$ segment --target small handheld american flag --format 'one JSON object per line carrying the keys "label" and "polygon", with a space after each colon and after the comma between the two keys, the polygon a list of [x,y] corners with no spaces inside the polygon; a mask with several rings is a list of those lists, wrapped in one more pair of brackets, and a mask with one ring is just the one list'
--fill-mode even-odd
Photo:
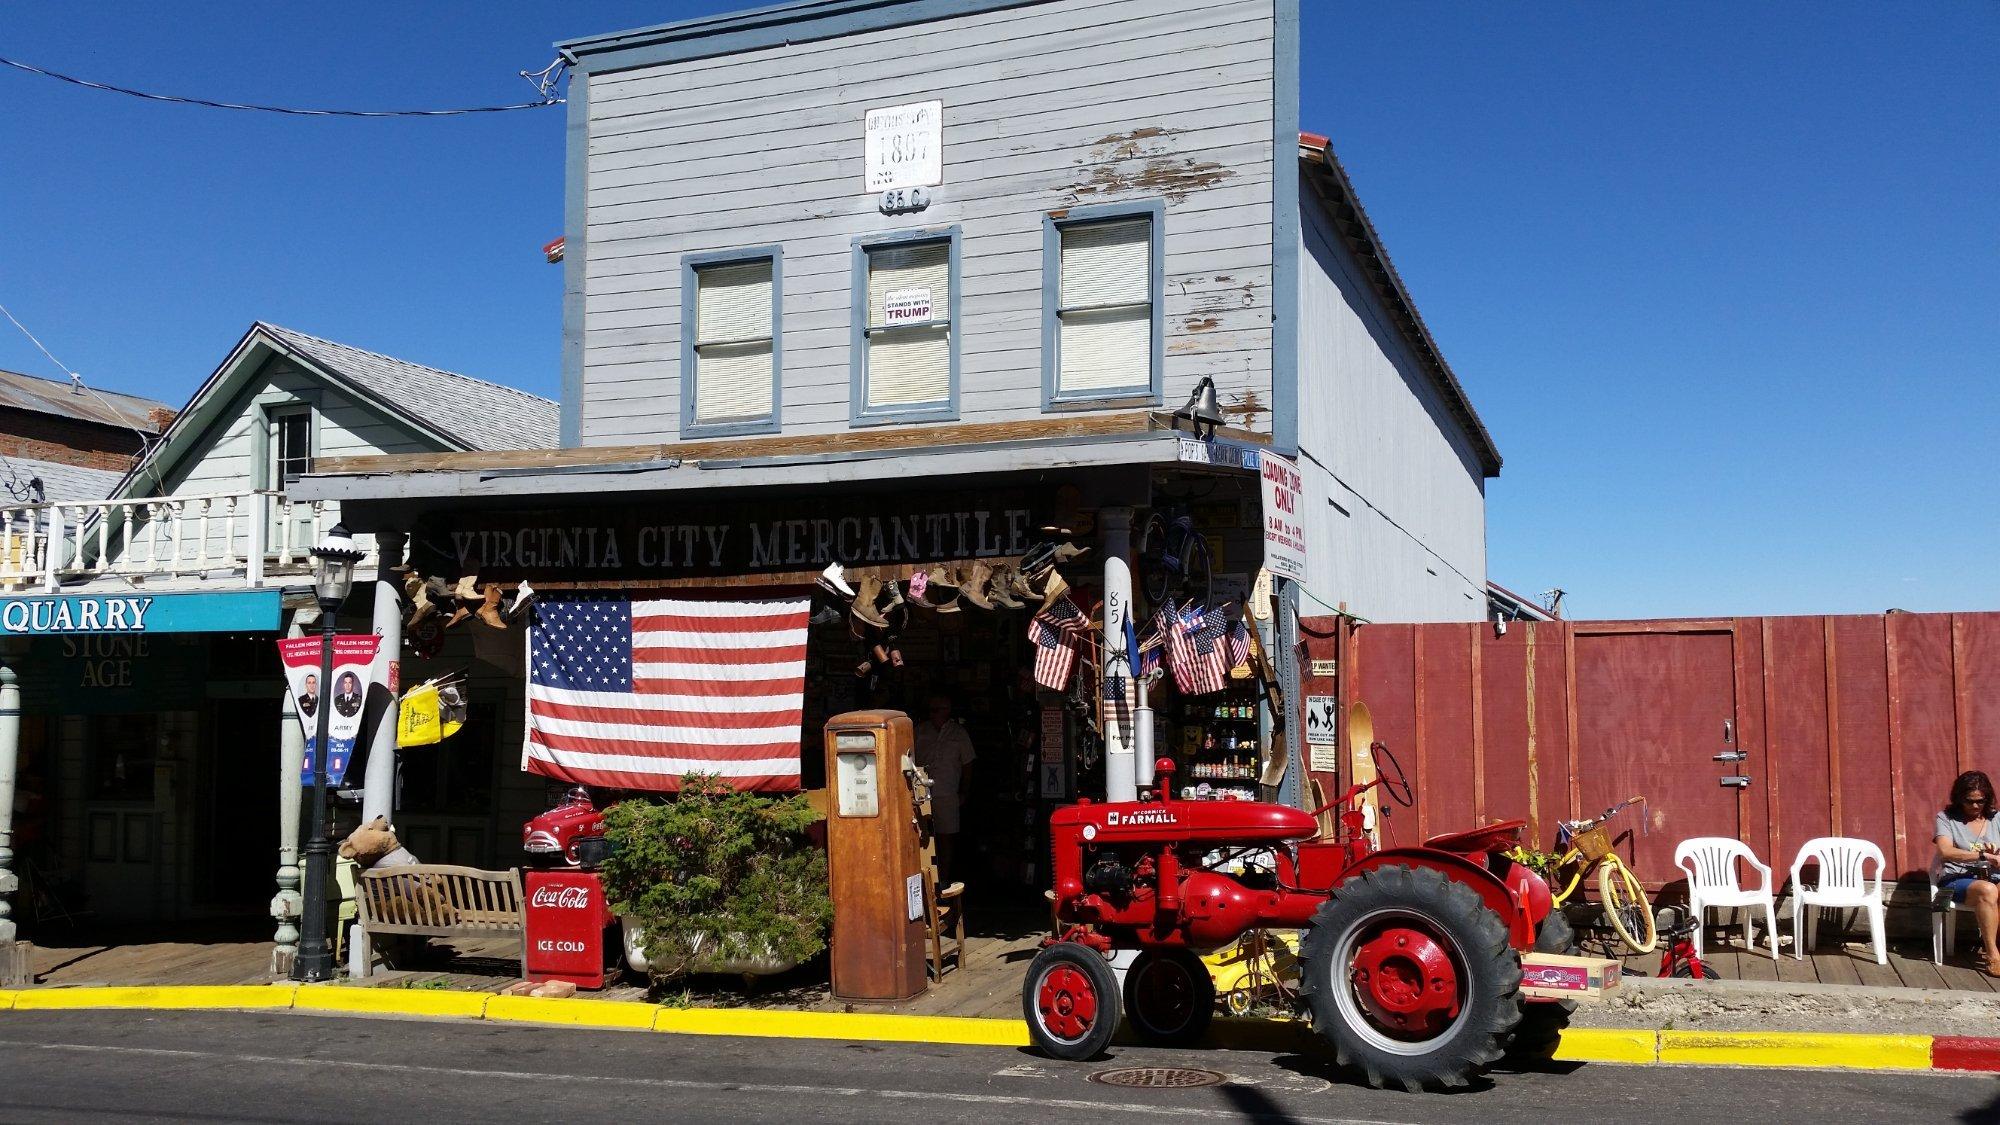
{"label": "small handheld american flag", "polygon": [[1074,672],[1085,639],[1083,634],[1089,622],[1068,595],[1056,599],[1051,605],[1034,615],[1029,624],[1028,637],[1035,646],[1034,678],[1039,685],[1051,691],[1062,691],[1066,689]]}

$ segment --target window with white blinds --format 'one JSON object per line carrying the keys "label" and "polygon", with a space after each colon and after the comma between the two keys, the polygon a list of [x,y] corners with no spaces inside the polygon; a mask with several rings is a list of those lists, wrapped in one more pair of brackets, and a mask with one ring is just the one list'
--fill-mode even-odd
{"label": "window with white blinds", "polygon": [[1056,397],[1086,397],[1148,390],[1152,387],[1156,294],[1153,290],[1154,219],[1146,216],[1061,224],[1057,229],[1060,257],[1056,299]]}
{"label": "window with white blinds", "polygon": [[866,304],[863,412],[897,411],[946,405],[951,398],[951,364],[952,302],[949,239],[871,247],[866,250]]}
{"label": "window with white blinds", "polygon": [[773,414],[775,344],[774,295],[774,258],[760,259],[695,267],[694,329],[692,387],[693,401],[692,422],[699,426],[768,420]]}

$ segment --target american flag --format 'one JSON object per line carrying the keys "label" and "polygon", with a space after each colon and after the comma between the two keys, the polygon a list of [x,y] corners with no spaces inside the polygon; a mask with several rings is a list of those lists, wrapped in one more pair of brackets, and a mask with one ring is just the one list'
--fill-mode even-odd
{"label": "american flag", "polygon": [[1246,619],[1240,616],[1233,624],[1228,640],[1228,664],[1232,678],[1247,678],[1253,673],[1248,664],[1251,649],[1250,634]]}
{"label": "american flag", "polygon": [[1212,693],[1223,689],[1227,657],[1224,639],[1228,630],[1228,621],[1220,611],[1190,605],[1175,621],[1169,644],[1169,656],[1177,687],[1186,696]]}
{"label": "american flag", "polygon": [[1048,690],[1062,691],[1067,688],[1085,639],[1083,634],[1089,622],[1070,598],[1065,595],[1031,618],[1027,636],[1036,647],[1034,674],[1037,683]]}
{"label": "american flag", "polygon": [[1138,673],[1141,678],[1152,675],[1161,668],[1172,634],[1175,615],[1169,606],[1163,605],[1157,608],[1150,624],[1151,632],[1140,644],[1140,665]]}
{"label": "american flag", "polygon": [[799,789],[804,664],[809,600],[739,602],[542,596],[528,634],[530,669],[523,769],[553,778],[592,786],[672,792],[686,773],[715,774],[741,790],[788,791]]}

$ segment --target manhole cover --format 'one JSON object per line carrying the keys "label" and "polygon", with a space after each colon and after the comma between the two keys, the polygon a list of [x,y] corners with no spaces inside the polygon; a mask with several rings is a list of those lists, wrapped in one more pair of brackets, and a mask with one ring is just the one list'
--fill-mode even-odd
{"label": "manhole cover", "polygon": [[1090,1080],[1101,1084],[1123,1087],[1179,1089],[1213,1086],[1226,1082],[1229,1078],[1225,1074],[1205,1069],[1156,1067],[1133,1067],[1100,1071],[1090,1075]]}

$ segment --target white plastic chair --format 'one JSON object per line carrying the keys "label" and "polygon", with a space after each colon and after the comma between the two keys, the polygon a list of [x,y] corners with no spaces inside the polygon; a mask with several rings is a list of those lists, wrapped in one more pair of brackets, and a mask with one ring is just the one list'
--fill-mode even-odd
{"label": "white plastic chair", "polygon": [[[1756,858],[1753,852],[1739,840],[1722,837],[1697,837],[1683,841],[1677,848],[1674,861],[1689,877],[1690,909],[1697,923],[1693,936],[1696,955],[1701,956],[1707,909],[1763,906],[1773,960],[1779,958],[1771,868]],[[1739,858],[1761,874],[1762,886],[1755,889],[1744,888],[1739,883],[1734,863]],[[1751,939],[1752,918],[1746,915],[1743,920],[1744,943],[1747,950],[1756,951]]]}
{"label": "white plastic chair", "polygon": [[1954,954],[1956,921],[1959,913],[1967,909],[1952,899],[1949,893],[1939,888],[1938,881],[1942,871],[1940,861],[1933,859],[1929,872],[1929,884],[1934,964],[1941,965]]}
{"label": "white plastic chair", "polygon": [[[1791,868],[1792,908],[1795,959],[1803,958],[1808,948],[1815,947],[1820,914],[1827,908],[1864,910],[1868,916],[1875,959],[1879,965],[1887,965],[1883,873],[1887,862],[1880,848],[1871,842],[1852,838],[1826,837],[1812,839],[1802,845]],[[1818,886],[1809,888],[1802,882],[1802,869],[1811,862],[1819,865]],[[1871,862],[1874,868],[1872,883],[1867,870]],[[1808,916],[1804,912],[1809,906],[1814,912]]]}

